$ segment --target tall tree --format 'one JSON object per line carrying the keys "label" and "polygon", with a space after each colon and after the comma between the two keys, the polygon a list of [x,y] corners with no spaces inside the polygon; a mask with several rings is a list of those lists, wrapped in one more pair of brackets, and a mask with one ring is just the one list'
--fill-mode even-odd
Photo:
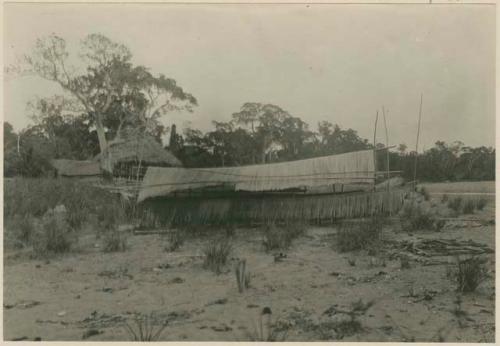
{"label": "tall tree", "polygon": [[[26,61],[33,72],[45,79],[55,82],[76,99],[96,129],[101,153],[107,158],[107,153],[108,140],[106,136],[106,126],[114,122],[116,126],[116,134],[126,122],[136,127],[138,123],[145,128],[151,130],[157,123],[158,118],[170,110],[183,108],[188,109],[196,104],[196,99],[178,86],[175,81],[162,75],[155,77],[144,67],[140,66],[134,67],[130,62],[132,55],[128,48],[122,44],[114,42],[101,34],[90,34],[82,42],[81,46],[80,63],[85,66],[84,71],[80,71],[69,63],[69,56],[64,39],[54,34],[37,40],[36,45],[31,55],[26,56]],[[101,164],[106,171],[112,171],[109,160],[104,159]],[[175,101],[186,101],[184,107],[175,105]]]}

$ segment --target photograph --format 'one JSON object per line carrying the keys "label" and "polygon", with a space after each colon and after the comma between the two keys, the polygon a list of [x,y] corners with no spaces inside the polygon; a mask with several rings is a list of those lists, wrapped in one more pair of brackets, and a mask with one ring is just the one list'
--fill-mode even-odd
{"label": "photograph", "polygon": [[3,2],[3,341],[180,342],[302,342],[495,343],[496,4],[430,0],[417,3],[343,3],[63,2]]}

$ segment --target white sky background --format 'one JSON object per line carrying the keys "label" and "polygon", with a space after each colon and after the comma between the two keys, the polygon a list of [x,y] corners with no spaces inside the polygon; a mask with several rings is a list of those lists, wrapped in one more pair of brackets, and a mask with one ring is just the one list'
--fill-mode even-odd
{"label": "white sky background", "polygon": [[[173,121],[181,128],[189,121],[193,127],[208,130],[212,120],[229,120],[244,102],[273,103],[308,122],[315,131],[319,120],[324,120],[357,130],[361,136],[372,141],[375,111],[385,105],[391,144],[405,143],[414,148],[420,93],[424,95],[421,146],[428,149],[438,140],[452,141],[459,140],[470,146],[495,146],[495,7],[488,5],[447,6],[443,5],[201,5],[148,4],[4,4],[4,59],[7,66],[29,51],[37,38],[54,32],[66,39],[71,48],[88,34],[98,32],[124,44],[132,50],[134,63],[147,66],[155,73],[162,73],[177,80],[178,84],[197,98],[199,105],[192,114],[184,113],[166,115],[164,123],[169,126]],[[55,84],[33,77],[17,77],[7,76],[4,86],[4,118],[18,130],[29,124],[26,114],[26,103],[37,96],[49,96],[62,92]],[[385,142],[383,124],[378,131],[378,142]]]}

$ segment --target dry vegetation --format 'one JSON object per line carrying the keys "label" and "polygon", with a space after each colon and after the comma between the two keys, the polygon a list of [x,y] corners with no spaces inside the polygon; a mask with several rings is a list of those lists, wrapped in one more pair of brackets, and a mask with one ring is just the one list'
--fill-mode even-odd
{"label": "dry vegetation", "polygon": [[[488,198],[466,195],[434,195],[429,187],[407,200],[398,215],[344,221],[334,225],[314,227],[303,224],[280,225],[270,224],[254,227],[211,226],[193,225],[164,230],[158,234],[134,235],[123,225],[146,223],[130,218],[128,206],[112,195],[72,181],[32,180],[15,179],[5,183],[5,221],[4,334],[6,339],[150,341],[162,340],[253,341],[444,341],[493,342],[494,336],[494,217],[494,201]],[[58,194],[47,193],[54,187]],[[46,200],[37,194],[47,194]]]}

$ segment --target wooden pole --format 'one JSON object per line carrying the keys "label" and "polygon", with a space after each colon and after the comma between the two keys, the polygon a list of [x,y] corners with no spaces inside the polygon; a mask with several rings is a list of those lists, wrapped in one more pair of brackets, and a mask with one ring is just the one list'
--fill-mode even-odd
{"label": "wooden pole", "polygon": [[[374,171],[377,171],[376,158],[376,137],[378,118],[378,109],[376,112],[376,116],[374,130],[374,136],[373,141],[374,153],[373,151],[374,159]],[[375,192],[375,187],[376,183],[374,178],[374,185],[373,189]]]}
{"label": "wooden pole", "polygon": [[422,113],[423,94],[421,94],[420,104],[419,111],[419,115],[417,132],[416,143],[415,153],[414,170],[414,189],[416,190],[417,165],[418,157],[418,148],[420,132]]}
{"label": "wooden pole", "polygon": [[[389,149],[387,149],[386,154],[387,165],[386,169],[387,173],[387,187],[388,203],[389,213],[391,214],[390,192],[390,180],[389,182],[390,176],[390,160]],[[387,125],[386,120],[385,109],[383,105],[382,108],[384,122],[386,141],[386,147],[389,148],[389,141]]]}

